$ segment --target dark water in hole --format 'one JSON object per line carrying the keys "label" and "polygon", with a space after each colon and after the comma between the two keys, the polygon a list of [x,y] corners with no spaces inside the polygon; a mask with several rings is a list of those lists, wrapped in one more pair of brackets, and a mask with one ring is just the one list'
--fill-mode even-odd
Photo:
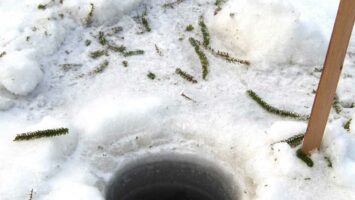
{"label": "dark water in hole", "polygon": [[180,157],[160,156],[162,157],[151,157],[136,161],[126,166],[118,172],[107,187],[106,196],[106,200],[237,200],[235,191],[227,177],[215,167],[206,162],[199,159]]}

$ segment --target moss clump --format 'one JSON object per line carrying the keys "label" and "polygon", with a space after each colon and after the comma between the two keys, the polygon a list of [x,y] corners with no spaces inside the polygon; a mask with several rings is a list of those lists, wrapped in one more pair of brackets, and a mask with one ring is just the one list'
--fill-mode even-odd
{"label": "moss clump", "polygon": [[124,53],[126,51],[126,47],[122,45],[119,46],[109,45],[108,48],[109,49],[115,52]]}
{"label": "moss clump", "polygon": [[179,68],[178,67],[175,71],[175,73],[179,75],[179,76],[188,81],[193,83],[197,83],[197,80],[194,79],[194,77],[186,72],[183,71]]}
{"label": "moss clump", "polygon": [[352,120],[352,118],[351,118],[348,120],[347,121],[344,125],[344,127],[343,125],[344,129],[348,131],[349,133],[350,131],[350,127]]}
{"label": "moss clump", "polygon": [[202,68],[202,77],[205,81],[208,74],[208,69],[209,63],[206,56],[202,50],[200,48],[198,44],[197,40],[191,37],[189,40],[190,44],[194,47],[195,51],[199,58]]}
{"label": "moss clump", "polygon": [[50,137],[62,135],[68,134],[69,129],[67,128],[60,128],[56,129],[52,129],[40,130],[32,132],[23,133],[19,134],[15,137],[14,141],[20,141],[36,139],[46,137]]}
{"label": "moss clump", "polygon": [[36,7],[40,10],[45,10],[47,8],[47,4],[40,4]]}
{"label": "moss clump", "polygon": [[339,98],[336,94],[333,101],[333,105],[332,103],[334,110],[335,108],[336,113],[339,114],[340,114],[341,110],[342,112],[342,107],[339,101]]}
{"label": "moss clump", "polygon": [[123,52],[123,56],[125,57],[139,55],[143,55],[144,53],[144,51],[142,50],[135,50],[131,51],[127,51]]}
{"label": "moss clump", "polygon": [[92,73],[92,74],[96,74],[101,73],[108,67],[109,63],[107,60],[104,60],[100,65],[96,67]]}
{"label": "moss clump", "polygon": [[297,157],[307,164],[308,167],[313,167],[314,164],[311,158],[309,157],[303,152],[302,151],[300,148],[296,153]]}
{"label": "moss clump", "polygon": [[89,39],[85,40],[85,46],[90,46],[91,44],[91,40],[87,40]]}
{"label": "moss clump", "polygon": [[93,20],[92,19],[95,8],[94,4],[92,3],[90,3],[90,5],[91,7],[89,12],[86,18],[86,25],[89,26],[91,25]]}
{"label": "moss clump", "polygon": [[99,43],[102,45],[106,45],[107,41],[105,35],[105,33],[101,31],[100,30],[98,37]]}
{"label": "moss clump", "polygon": [[148,78],[152,80],[154,80],[156,77],[157,76],[153,73],[151,72],[150,71],[147,75]]}
{"label": "moss clump", "polygon": [[128,62],[125,60],[126,61],[122,61],[122,63],[124,67],[128,67]]}
{"label": "moss clump", "polygon": [[105,50],[99,50],[91,52],[90,52],[89,56],[94,59],[98,58],[106,54],[108,52]]}
{"label": "moss clump", "polygon": [[200,16],[199,20],[199,24],[203,37],[203,45],[205,46],[209,46],[210,42],[210,36],[206,25],[202,16]]}
{"label": "moss clump", "polygon": [[194,28],[190,23],[187,27],[186,25],[185,31],[186,31],[190,32],[194,30]]}
{"label": "moss clump", "polygon": [[293,112],[282,110],[272,106],[264,101],[264,100],[253,91],[251,90],[247,90],[248,95],[256,102],[265,110],[271,113],[284,117],[288,117],[293,118],[299,120],[306,120],[310,117]]}
{"label": "moss clump", "polygon": [[7,53],[8,52],[4,51],[0,53],[0,58],[6,55]]}

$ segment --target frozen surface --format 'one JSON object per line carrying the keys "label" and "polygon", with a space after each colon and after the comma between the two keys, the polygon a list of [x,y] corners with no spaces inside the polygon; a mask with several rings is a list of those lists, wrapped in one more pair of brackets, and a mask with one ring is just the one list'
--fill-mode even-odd
{"label": "frozen surface", "polygon": [[[0,53],[5,52],[0,58],[0,200],[17,200],[28,199],[32,189],[33,199],[83,199],[103,200],[106,185],[116,170],[128,160],[137,156],[159,152],[175,152],[199,155],[216,161],[232,174],[241,191],[242,199],[273,200],[283,199],[306,200],[355,199],[355,90],[355,36],[351,41],[337,92],[342,110],[339,114],[332,109],[322,148],[311,155],[315,165],[310,169],[295,156],[297,148],[292,148],[287,144],[277,142],[306,131],[307,122],[278,117],[265,111],[247,96],[246,91],[251,88],[266,101],[277,107],[303,114],[309,114],[317,86],[337,7],[338,0],[254,0],[229,0],[221,5],[221,10],[215,15],[216,7],[213,0],[184,1],[170,6],[161,6],[174,1],[160,0],[109,1],[99,0],[88,1],[77,0],[51,1],[31,0],[26,2],[14,1],[0,1]],[[202,79],[200,62],[187,38],[192,37],[202,41],[202,35],[198,23],[200,15],[204,18],[211,37],[211,46],[217,50],[229,52],[231,56],[252,61],[250,66],[229,63],[203,49],[210,64],[207,80]],[[19,142],[12,141],[17,133],[60,127],[68,127],[69,135]],[[145,50],[143,55],[126,57],[99,44],[99,32],[103,32],[109,45],[124,45],[129,50]],[[194,76],[198,83],[193,84],[174,74],[177,67]],[[107,50],[103,56],[95,59],[90,57],[90,51]],[[152,31],[146,32],[140,17],[144,14]],[[354,119],[348,132],[342,127],[350,118]],[[109,65],[100,72],[96,70],[106,59]],[[190,24],[194,26],[193,32],[186,32],[185,27]],[[147,77],[148,72],[154,73],[156,77],[153,81]],[[331,159],[332,167],[328,167],[329,163],[325,157]],[[128,66],[124,67],[121,61],[128,61]],[[45,9],[38,9],[39,4],[45,5]]]}

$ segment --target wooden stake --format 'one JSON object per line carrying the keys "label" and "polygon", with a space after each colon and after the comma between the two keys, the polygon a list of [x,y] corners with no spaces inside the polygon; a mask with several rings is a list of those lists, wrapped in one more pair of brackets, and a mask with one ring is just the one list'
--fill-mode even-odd
{"label": "wooden stake", "polygon": [[312,110],[310,118],[302,147],[302,151],[308,155],[311,151],[320,147],[322,139],[329,115],[335,94],[342,68],[353,27],[355,19],[355,0],[341,0],[340,3],[331,38],[320,81],[318,87]]}

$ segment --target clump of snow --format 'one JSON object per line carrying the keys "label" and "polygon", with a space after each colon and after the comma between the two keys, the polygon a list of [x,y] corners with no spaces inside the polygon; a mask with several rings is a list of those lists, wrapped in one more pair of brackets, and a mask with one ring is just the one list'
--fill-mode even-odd
{"label": "clump of snow", "polygon": [[217,36],[222,43],[227,47],[237,53],[243,54],[253,62],[268,62],[285,64],[292,63],[307,65],[320,65],[323,61],[327,43],[321,31],[320,27],[309,19],[304,19],[300,17],[301,11],[294,9],[288,1],[268,0],[257,0],[253,1],[245,0],[231,0],[224,5],[222,10],[218,15],[208,17],[209,25],[212,35]]}
{"label": "clump of snow", "polygon": [[[115,141],[119,138],[128,133],[137,132],[143,130],[149,126],[150,122],[160,117],[158,116],[164,105],[161,99],[155,97],[127,98],[119,98],[111,96],[106,96],[93,101],[79,111],[76,123],[76,126],[79,131],[84,133],[80,136],[89,141],[93,141],[97,144],[104,145],[109,142]],[[90,122],[95,121],[95,124]]]}
{"label": "clump of snow", "polygon": [[33,51],[26,50],[28,51],[12,51],[7,53],[0,61],[0,84],[8,90],[14,94],[19,95],[26,95],[35,89],[35,88],[41,80],[43,75],[39,65],[33,58]]}

